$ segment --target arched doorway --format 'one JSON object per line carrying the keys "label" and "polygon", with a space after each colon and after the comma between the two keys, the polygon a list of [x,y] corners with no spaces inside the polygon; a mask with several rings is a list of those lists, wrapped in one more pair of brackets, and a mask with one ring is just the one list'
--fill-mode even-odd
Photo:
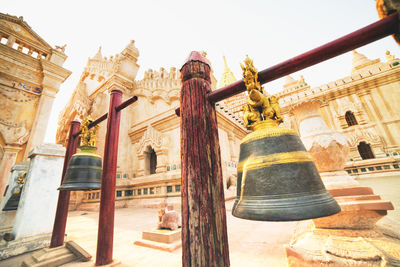
{"label": "arched doorway", "polygon": [[370,159],[375,158],[375,157],[370,146],[370,145],[363,141],[361,142],[360,142],[358,146],[358,150],[360,155],[363,160],[368,159]]}

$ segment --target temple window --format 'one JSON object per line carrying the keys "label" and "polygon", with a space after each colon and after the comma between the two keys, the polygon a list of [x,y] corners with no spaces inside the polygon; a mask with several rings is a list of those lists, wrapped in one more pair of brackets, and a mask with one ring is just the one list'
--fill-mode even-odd
{"label": "temple window", "polygon": [[370,145],[365,142],[360,142],[358,146],[358,150],[360,155],[363,160],[367,159],[371,159],[375,158],[375,157],[371,149]]}
{"label": "temple window", "polygon": [[148,146],[146,151],[145,154],[145,175],[149,175],[154,174],[156,173],[157,161],[157,156],[154,150],[151,146]]}
{"label": "temple window", "polygon": [[353,113],[354,112],[348,111],[345,114],[345,118],[347,123],[349,127],[355,125],[357,125],[358,124],[356,119]]}
{"label": "temple window", "polygon": [[172,186],[167,186],[167,193],[171,193],[172,191]]}

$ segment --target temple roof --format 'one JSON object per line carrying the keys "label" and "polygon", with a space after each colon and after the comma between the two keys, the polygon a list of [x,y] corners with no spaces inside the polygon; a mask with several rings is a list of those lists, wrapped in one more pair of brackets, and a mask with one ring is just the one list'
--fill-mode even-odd
{"label": "temple roof", "polygon": [[18,17],[7,14],[0,13],[0,23],[1,35],[7,37],[8,39],[10,35],[14,36],[18,40],[20,40],[28,45],[33,46],[37,49],[43,49],[50,50],[52,47],[45,41],[24,21],[22,16]]}

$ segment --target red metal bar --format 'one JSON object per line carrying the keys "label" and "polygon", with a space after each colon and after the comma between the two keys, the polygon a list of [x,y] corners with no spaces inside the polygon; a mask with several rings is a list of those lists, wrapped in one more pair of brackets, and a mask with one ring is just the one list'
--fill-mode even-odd
{"label": "red metal bar", "polygon": [[[116,108],[117,111],[120,111],[138,100],[137,96],[134,96],[122,103],[117,107]],[[100,123],[106,119],[107,119],[108,115],[108,113],[106,113],[91,123],[90,123],[88,127],[89,129]],[[81,130],[74,135],[75,136],[77,136],[81,134]]]}
{"label": "red metal bar", "polygon": [[131,98],[127,100],[122,103],[117,107],[116,108],[117,111],[120,111],[133,103],[137,101],[138,97],[137,99],[137,96],[135,96],[131,97]]}
{"label": "red metal bar", "polygon": [[[387,17],[349,34],[326,44],[309,51],[298,56],[266,69],[259,72],[258,77],[261,84],[263,84],[300,70],[347,52],[390,35],[399,32],[399,21],[397,13],[393,13]],[[246,90],[244,82],[241,80],[217,90],[210,92],[208,95],[208,100],[214,103],[230,97]]]}
{"label": "red metal bar", "polygon": [[114,220],[116,185],[116,171],[117,163],[118,143],[120,120],[120,113],[116,108],[121,104],[122,98],[122,92],[118,90],[113,90],[111,94],[107,125],[107,130],[105,143],[102,178],[101,195],[99,219],[98,236],[97,245],[96,266],[109,264],[112,262],[113,246]]}
{"label": "red metal bar", "polygon": [[[70,197],[70,191],[64,190],[60,190],[59,195],[56,214],[53,229],[50,246],[50,248],[58,247],[63,245],[64,241],[65,232],[68,212],[68,208]],[[79,138],[75,135],[80,129],[80,122],[76,121],[72,121],[71,123],[66,151],[63,167],[61,185],[67,170],[68,164],[73,154],[75,154],[78,146],[78,142]]]}

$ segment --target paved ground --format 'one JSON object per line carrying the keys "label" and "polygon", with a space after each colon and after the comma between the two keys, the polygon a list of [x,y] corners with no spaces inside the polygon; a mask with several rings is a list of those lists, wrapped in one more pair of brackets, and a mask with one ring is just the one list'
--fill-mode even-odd
{"label": "paved ground", "polygon": [[[283,247],[283,245],[288,243],[294,230],[296,222],[281,223],[249,221],[236,218],[231,215],[231,209],[233,201],[226,203],[227,211],[227,223],[231,266],[267,266],[272,267],[286,266],[286,262]],[[133,242],[140,239],[142,231],[155,229],[157,220],[157,209],[134,208],[116,209],[114,240],[114,258],[120,261],[126,266],[148,267],[153,266],[161,266],[165,267],[174,266],[181,266],[181,248],[171,253],[134,245]],[[90,212],[74,211],[69,214],[67,225],[67,240],[73,240],[95,257],[96,253],[98,214],[97,212]],[[9,259],[0,262],[0,267],[8,267],[19,266],[27,254]],[[89,266],[76,263],[72,263],[63,266]]]}

